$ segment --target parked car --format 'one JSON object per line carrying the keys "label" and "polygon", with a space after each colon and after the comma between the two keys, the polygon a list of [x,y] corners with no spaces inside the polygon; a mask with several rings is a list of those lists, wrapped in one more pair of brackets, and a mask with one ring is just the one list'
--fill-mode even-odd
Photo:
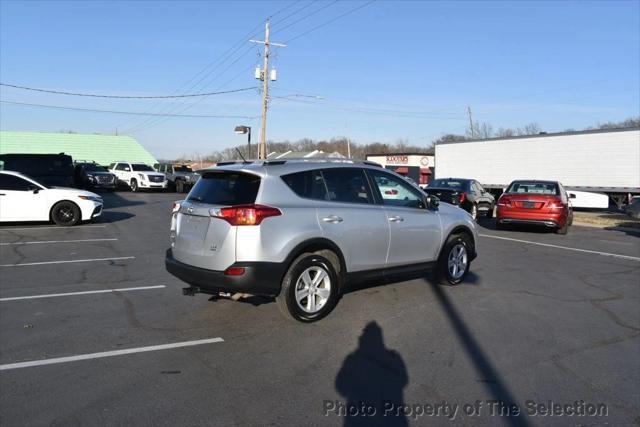
{"label": "parked car", "polygon": [[18,172],[10,171],[0,171],[0,222],[21,221],[52,221],[61,226],[72,226],[82,221],[89,221],[101,215],[103,206],[103,201],[101,197],[91,192],[69,188],[48,187],[32,178]]}
{"label": "parked car", "polygon": [[58,154],[6,154],[0,155],[0,169],[20,172],[37,180],[47,186],[74,187],[74,170],[72,157],[63,153]]}
{"label": "parked car", "polygon": [[96,190],[100,189],[110,191],[116,190],[117,180],[116,176],[108,171],[105,167],[101,166],[94,162],[76,162],[74,164],[75,170],[74,177],[75,187],[79,188]]}
{"label": "parked car", "polygon": [[477,220],[479,212],[490,219],[493,215],[495,204],[495,199],[493,195],[484,189],[478,181],[471,179],[449,178],[432,180],[423,190],[429,195],[433,195],[445,202],[459,206],[471,214],[473,219]]}
{"label": "parked car", "polygon": [[164,174],[155,171],[151,166],[141,163],[118,162],[110,164],[109,171],[117,177],[118,182],[129,187],[132,191],[136,192],[142,189],[154,189],[163,190],[167,189],[168,183]]}
{"label": "parked car", "polygon": [[163,163],[154,165],[155,170],[164,173],[167,179],[169,187],[174,189],[177,193],[184,193],[188,192],[199,178],[199,175],[192,170],[190,166],[186,165],[176,165],[169,163]]}
{"label": "parked car", "polygon": [[635,196],[630,199],[629,204],[625,207],[625,211],[630,217],[640,219],[640,196]]}
{"label": "parked car", "polygon": [[[464,279],[476,254],[477,230],[470,216],[459,209],[431,198],[396,174],[374,165],[350,161],[304,160],[222,164],[204,171],[187,198],[174,206],[170,240],[165,262],[167,271],[191,285],[183,291],[187,296],[202,292],[216,295],[242,297],[247,294],[273,296],[286,316],[302,322],[312,322],[320,319],[333,310],[346,286],[360,281],[414,277],[434,268],[445,283],[458,284]],[[387,188],[398,189],[398,194],[387,194]]]}
{"label": "parked car", "polygon": [[497,209],[497,227],[502,228],[511,224],[539,225],[555,229],[558,234],[567,234],[568,228],[573,222],[573,213],[570,200],[574,195],[569,195],[561,184],[555,181],[518,180],[512,182],[504,193],[499,197]]}

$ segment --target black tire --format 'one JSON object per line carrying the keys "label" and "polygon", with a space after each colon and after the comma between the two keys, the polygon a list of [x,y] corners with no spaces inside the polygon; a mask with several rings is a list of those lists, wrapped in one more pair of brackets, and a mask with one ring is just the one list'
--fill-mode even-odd
{"label": "black tire", "polygon": [[176,192],[179,193],[183,193],[184,191],[184,185],[183,181],[179,180],[175,182]]}
{"label": "black tire", "polygon": [[[281,292],[276,298],[277,304],[284,315],[291,320],[307,323],[318,321],[330,313],[334,308],[338,302],[341,290],[341,281],[335,267],[329,259],[321,255],[314,253],[304,253],[295,259],[291,264],[283,279],[282,284]],[[296,300],[296,288],[300,285],[305,286],[300,282],[304,273],[311,269],[316,269],[324,271],[327,275],[329,282],[329,292],[328,296],[321,307],[317,311],[307,312],[300,306],[305,304],[309,309],[309,296],[301,300],[300,304]],[[312,297],[314,302],[322,300],[322,296],[314,294]],[[319,289],[326,289],[326,281],[325,288],[314,287],[314,292]],[[311,277],[310,272],[308,277],[312,280],[318,276]]]}
{"label": "black tire", "polygon": [[486,214],[486,218],[493,218],[494,210],[494,206],[495,205],[491,204],[489,205],[489,209]]}
{"label": "black tire", "polygon": [[569,226],[568,221],[567,219],[564,226],[555,230],[557,234],[562,235],[566,235],[568,232],[568,228]]}
{"label": "black tire", "polygon": [[130,182],[130,187],[132,192],[138,192],[139,190],[138,184],[136,179],[132,179]]}
{"label": "black tire", "polygon": [[[462,282],[468,273],[471,263],[472,246],[471,239],[467,234],[463,233],[459,234],[453,234],[448,237],[439,257],[436,272],[439,283],[451,285],[456,285]],[[452,251],[457,250],[461,245],[464,249],[465,258],[464,265],[464,271],[461,273],[453,273],[449,268],[449,261]]]}
{"label": "black tire", "polygon": [[63,226],[73,226],[79,223],[81,219],[81,213],[79,207],[75,203],[68,201],[61,201],[52,207],[50,215],[51,219],[56,225]]}

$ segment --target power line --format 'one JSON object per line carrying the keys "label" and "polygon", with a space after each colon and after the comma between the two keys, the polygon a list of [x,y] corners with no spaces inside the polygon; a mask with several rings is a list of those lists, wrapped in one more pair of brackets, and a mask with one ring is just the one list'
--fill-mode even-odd
{"label": "power line", "polygon": [[250,87],[225,91],[192,94],[170,95],[144,96],[116,95],[107,95],[97,94],[79,93],[63,91],[59,91],[44,89],[21,86],[9,84],[0,83],[0,86],[9,87],[24,90],[71,96],[117,99],[166,99],[181,98],[202,97],[233,93],[256,89],[256,87]]}
{"label": "power line", "polygon": [[64,106],[41,104],[26,103],[13,101],[0,100],[0,103],[20,106],[44,108],[52,109],[99,113],[120,114],[127,115],[148,116],[171,117],[196,118],[222,118],[245,119],[252,120],[257,119],[257,116],[229,115],[209,115],[187,114],[172,114],[154,113],[142,112],[128,111],[106,110]]}
{"label": "power line", "polygon": [[295,25],[304,20],[332,6],[340,0],[334,0],[334,1],[323,5],[319,8],[311,12],[292,22],[281,28],[277,28],[277,31],[274,32],[274,34],[279,33],[294,25]]}
{"label": "power line", "polygon": [[302,37],[316,30],[332,23],[341,18],[359,10],[375,2],[377,0],[371,0],[359,6],[349,10],[319,25],[310,29],[291,38],[286,41],[287,44],[294,40]]}

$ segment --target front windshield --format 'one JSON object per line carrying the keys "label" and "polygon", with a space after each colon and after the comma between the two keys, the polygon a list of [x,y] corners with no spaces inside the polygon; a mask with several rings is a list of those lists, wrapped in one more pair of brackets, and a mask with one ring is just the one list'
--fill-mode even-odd
{"label": "front windshield", "polygon": [[155,170],[149,166],[145,164],[132,164],[132,167],[133,171],[148,171],[152,172]]}
{"label": "front windshield", "polygon": [[82,165],[86,171],[91,172],[107,172],[107,170],[103,167],[97,164],[89,163],[88,164],[84,164]]}

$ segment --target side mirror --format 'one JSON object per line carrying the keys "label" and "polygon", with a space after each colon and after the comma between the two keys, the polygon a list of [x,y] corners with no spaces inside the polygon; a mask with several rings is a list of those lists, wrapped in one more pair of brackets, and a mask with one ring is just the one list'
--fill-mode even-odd
{"label": "side mirror", "polygon": [[131,170],[129,167],[125,167],[124,170],[128,172],[132,171]]}
{"label": "side mirror", "polygon": [[575,199],[576,197],[577,196],[573,193],[569,193],[569,198],[571,199]]}
{"label": "side mirror", "polygon": [[40,190],[40,188],[34,185],[29,185],[28,190],[33,192],[33,194],[38,194]]}
{"label": "side mirror", "polygon": [[426,204],[427,209],[431,210],[435,210],[439,207],[440,201],[438,197],[430,195],[428,195],[425,202]]}

